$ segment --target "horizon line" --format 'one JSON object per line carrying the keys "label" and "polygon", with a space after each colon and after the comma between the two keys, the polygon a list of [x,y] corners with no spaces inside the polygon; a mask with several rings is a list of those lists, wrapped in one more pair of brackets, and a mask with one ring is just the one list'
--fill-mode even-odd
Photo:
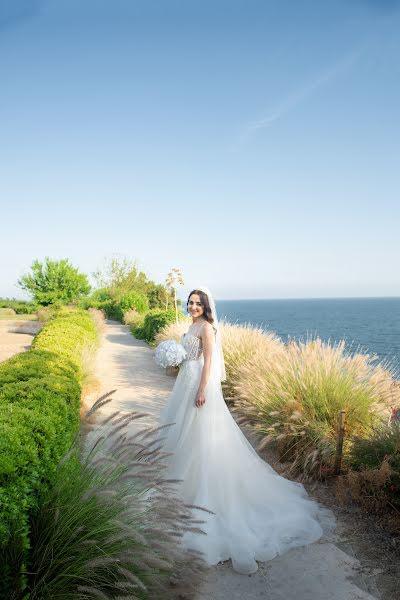
{"label": "horizon line", "polygon": [[327,296],[287,297],[281,297],[253,298],[216,298],[215,301],[254,301],[261,300],[265,301],[282,300],[323,300],[346,299],[400,299],[400,295],[386,295],[384,296]]}

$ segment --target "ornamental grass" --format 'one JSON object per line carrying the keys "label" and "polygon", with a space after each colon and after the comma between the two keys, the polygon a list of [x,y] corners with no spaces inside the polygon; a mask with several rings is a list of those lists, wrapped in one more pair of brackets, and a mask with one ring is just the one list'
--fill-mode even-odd
{"label": "ornamental grass", "polygon": [[322,476],[332,472],[336,447],[338,414],[343,410],[346,414],[346,435],[344,453],[348,454],[353,436],[365,437],[380,420],[383,414],[388,414],[390,405],[393,400],[392,374],[376,364],[376,357],[364,354],[349,354],[343,341],[335,345],[318,339],[305,342],[291,341],[285,348],[285,352],[268,360],[256,350],[252,359],[245,362],[238,370],[236,380],[233,384],[238,398],[237,406],[244,420],[250,421],[263,436],[261,447],[273,441],[277,442],[281,459],[292,462],[292,469]]}
{"label": "ornamental grass", "polygon": [[[194,531],[203,536],[201,528],[202,521],[194,518],[190,507],[179,500],[175,492],[177,481],[164,479],[166,453],[162,451],[158,428],[141,428],[132,434],[132,421],[141,419],[146,414],[133,412],[122,414],[116,411],[106,418],[98,420],[94,436],[90,437],[82,451],[78,439],[60,465],[54,485],[47,495],[42,510],[33,523],[33,551],[29,567],[30,579],[30,600],[49,600],[134,599],[149,600],[188,598],[195,594],[206,567],[199,552],[184,549],[179,542],[186,531]],[[98,400],[87,414],[88,418],[111,399],[112,391]]]}

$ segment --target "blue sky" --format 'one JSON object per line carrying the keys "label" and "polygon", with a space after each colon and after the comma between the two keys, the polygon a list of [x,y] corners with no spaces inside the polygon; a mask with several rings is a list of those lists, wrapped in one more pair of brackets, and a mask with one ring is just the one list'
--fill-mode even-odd
{"label": "blue sky", "polygon": [[2,0],[0,7],[0,149],[1,251],[0,296],[24,296],[14,284],[36,258],[68,258],[85,273],[92,273],[111,255],[131,257],[157,282],[163,282],[171,267],[181,267],[185,281],[182,297],[197,284],[209,285],[217,299],[400,295],[400,201],[400,2],[386,0],[305,1],[231,0],[145,0],[55,0]]}

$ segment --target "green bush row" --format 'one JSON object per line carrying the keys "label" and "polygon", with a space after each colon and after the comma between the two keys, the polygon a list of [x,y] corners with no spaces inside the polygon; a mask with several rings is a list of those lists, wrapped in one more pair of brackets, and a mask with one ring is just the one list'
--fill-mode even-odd
{"label": "green bush row", "polygon": [[146,313],[149,309],[149,303],[148,299],[145,295],[135,291],[128,292],[122,295],[111,296],[107,290],[101,289],[93,293],[90,297],[82,299],[79,306],[84,309],[92,308],[96,308],[104,311],[106,318],[123,322],[123,317],[125,312],[133,309],[142,314]]}
{"label": "green bush row", "polygon": [[0,299],[0,308],[9,308],[14,310],[16,314],[33,314],[40,307],[36,303],[29,301],[20,300],[14,299]]}
{"label": "green bush row", "polygon": [[145,315],[142,325],[131,325],[131,331],[136,338],[145,340],[151,343],[155,341],[156,334],[164,327],[173,322],[176,318],[174,311],[166,311],[158,309],[153,309]]}
{"label": "green bush row", "polygon": [[41,506],[41,498],[51,485],[61,458],[69,448],[79,427],[79,416],[82,372],[81,352],[85,346],[97,341],[97,332],[91,316],[83,311],[63,310],[58,313],[58,317],[50,320],[36,337],[31,350],[18,354],[0,365],[0,579],[2,583],[0,598],[12,598],[23,588],[30,546],[30,520]]}

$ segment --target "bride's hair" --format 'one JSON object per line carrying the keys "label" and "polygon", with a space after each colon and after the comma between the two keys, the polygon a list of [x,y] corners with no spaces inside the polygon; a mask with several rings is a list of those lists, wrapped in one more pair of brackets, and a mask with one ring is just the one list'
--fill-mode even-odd
{"label": "bride's hair", "polygon": [[207,294],[200,290],[196,290],[196,289],[191,291],[188,297],[187,304],[187,311],[188,309],[188,305],[191,295],[195,294],[199,295],[204,311],[204,316],[207,321],[211,324],[213,324],[214,320],[212,316],[212,313]]}

